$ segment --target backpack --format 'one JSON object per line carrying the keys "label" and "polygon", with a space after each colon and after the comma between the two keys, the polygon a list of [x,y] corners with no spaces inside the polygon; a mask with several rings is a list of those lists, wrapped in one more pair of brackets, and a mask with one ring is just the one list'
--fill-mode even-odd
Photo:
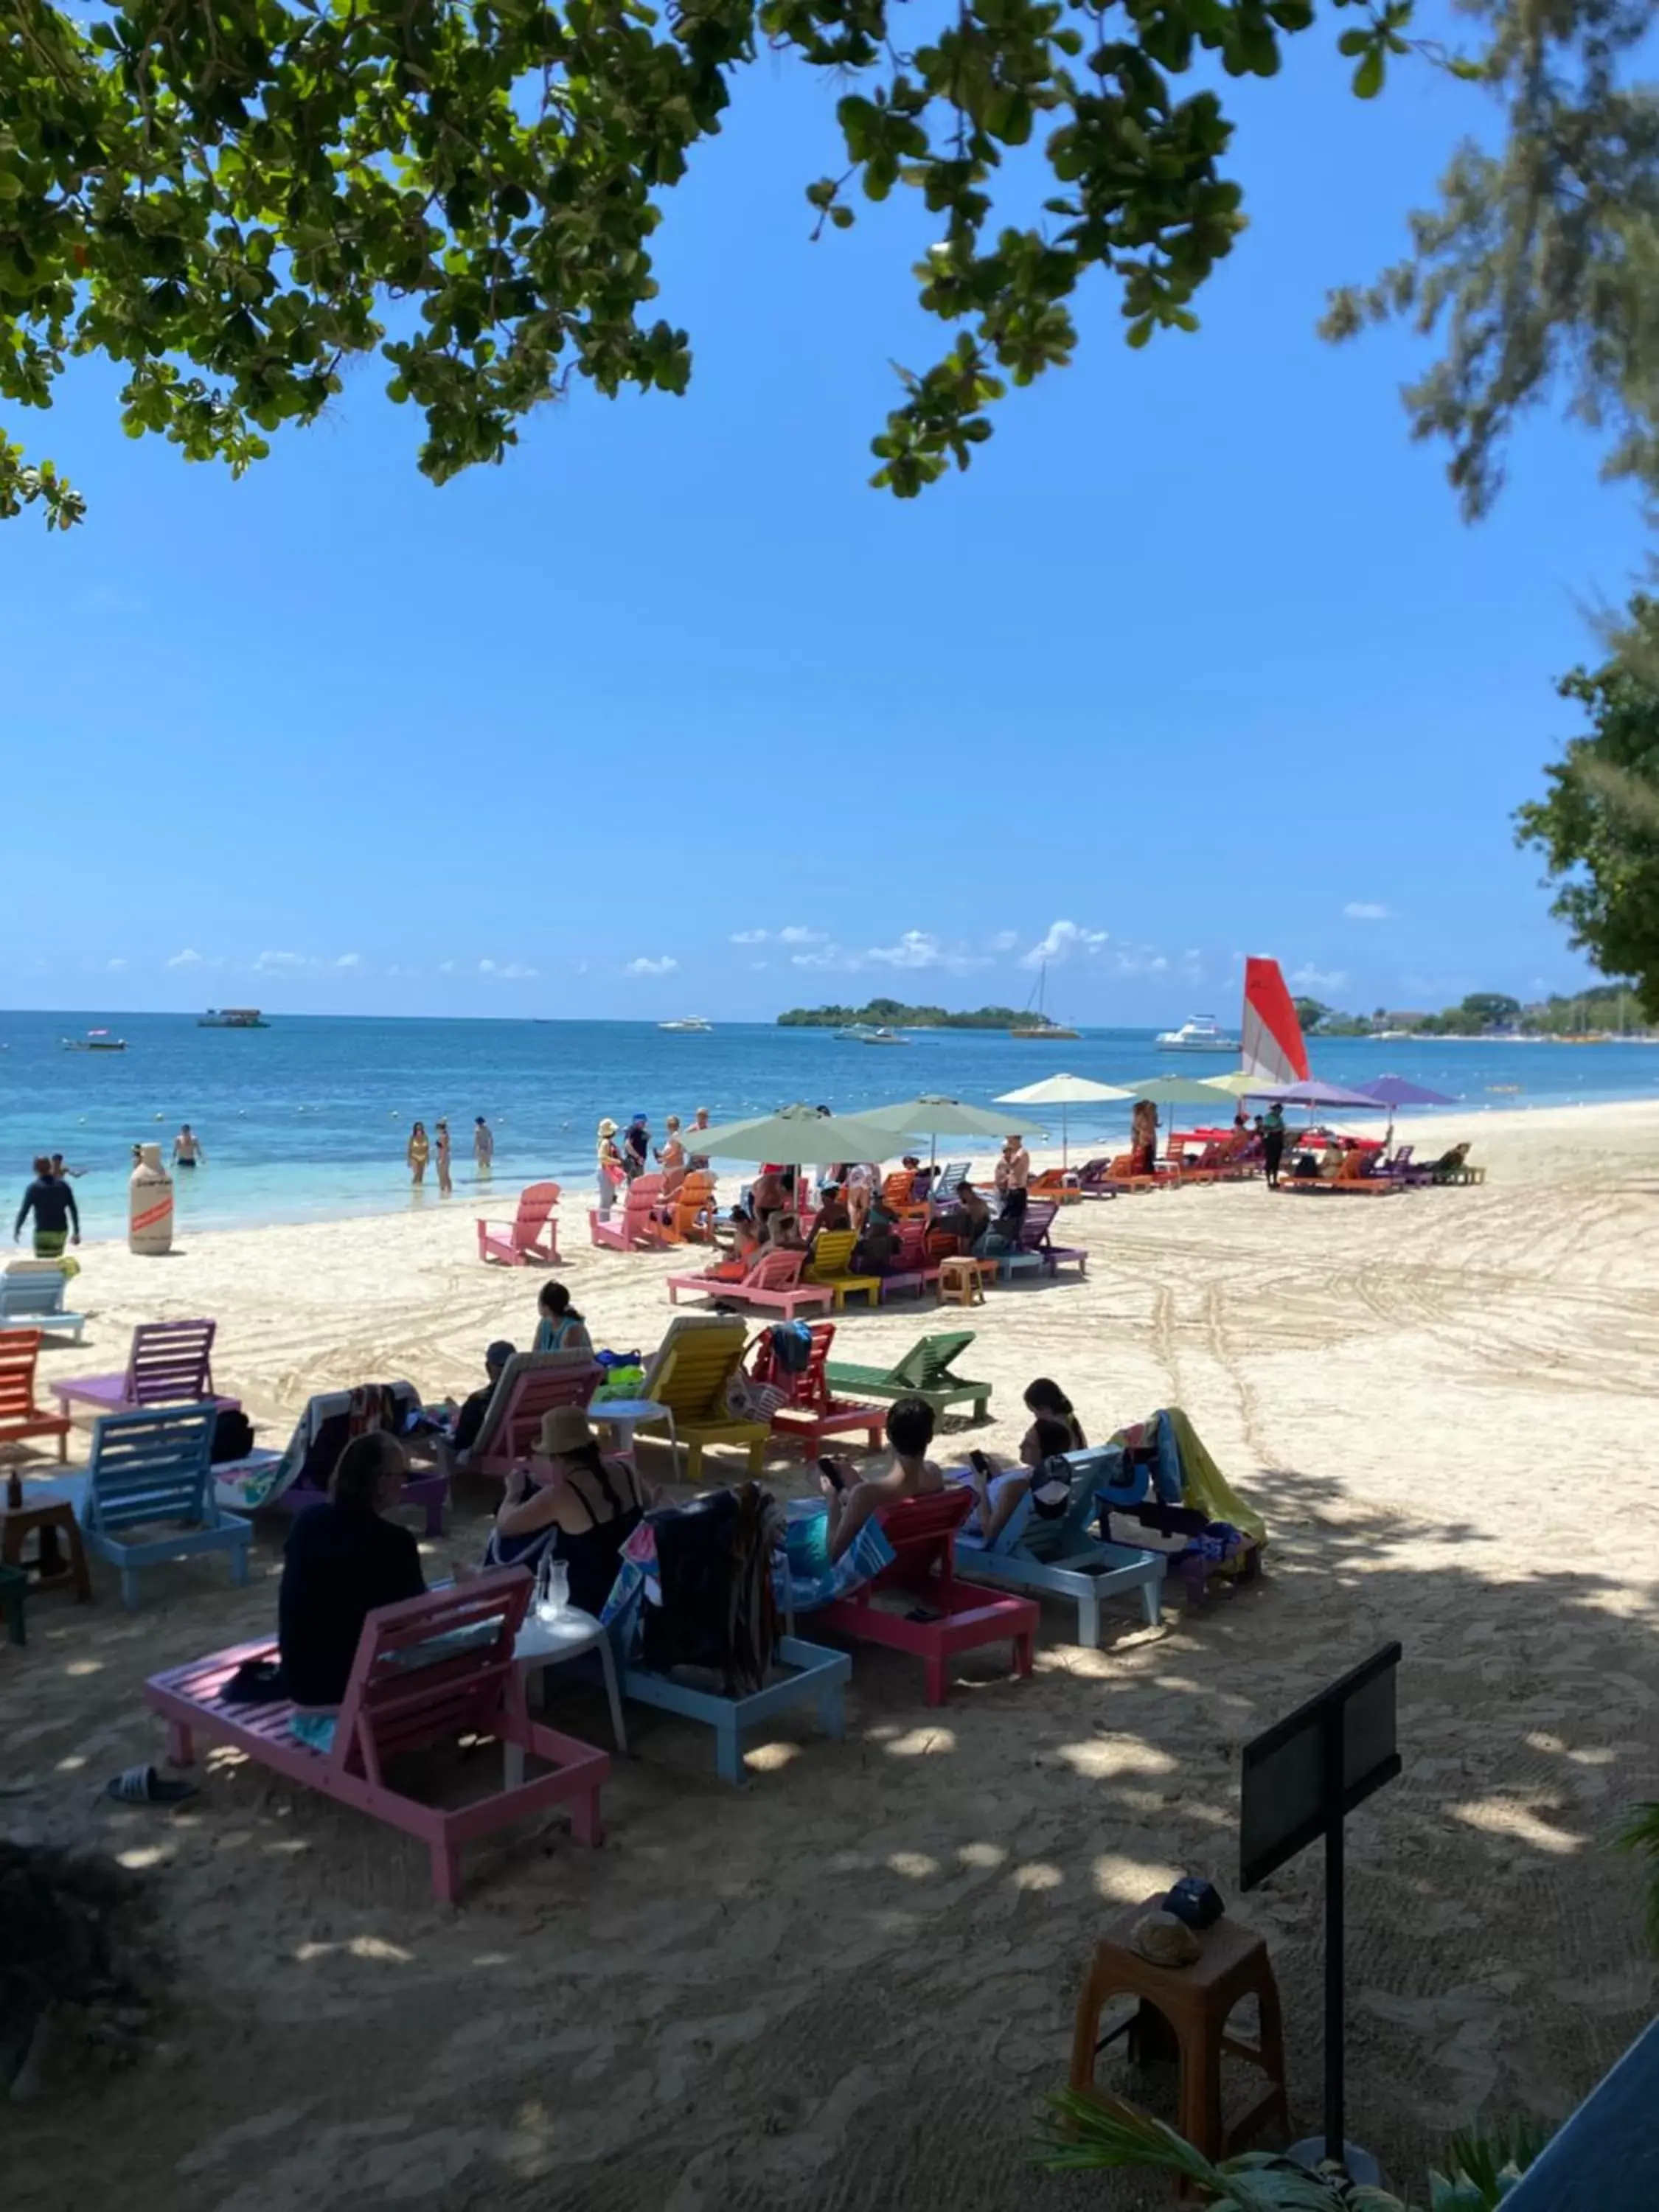
{"label": "backpack", "polygon": [[254,1431],[246,1414],[239,1408],[220,1410],[216,1418],[210,1449],[210,1462],[215,1466],[246,1458],[254,1449]]}
{"label": "backpack", "polygon": [[781,1373],[793,1375],[805,1373],[811,1362],[812,1342],[811,1328],[805,1322],[790,1322],[775,1326],[769,1331],[772,1358],[775,1370]]}

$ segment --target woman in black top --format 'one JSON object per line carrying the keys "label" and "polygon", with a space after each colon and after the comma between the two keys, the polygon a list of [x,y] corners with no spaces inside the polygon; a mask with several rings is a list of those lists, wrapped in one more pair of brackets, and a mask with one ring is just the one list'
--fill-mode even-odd
{"label": "woman in black top", "polygon": [[544,1417],[534,1468],[514,1468],[489,1542],[485,1563],[488,1567],[520,1565],[536,1573],[544,1557],[557,1558],[566,1565],[569,1602],[597,1618],[609,1596],[617,1574],[621,1548],[640,1523],[649,1502],[630,1463],[602,1456],[586,1415],[578,1407],[551,1409]]}
{"label": "woman in black top", "polygon": [[33,1161],[34,1181],[27,1188],[14,1227],[14,1243],[20,1237],[25,1219],[33,1212],[34,1219],[33,1246],[36,1257],[58,1258],[63,1254],[66,1242],[80,1243],[78,1212],[74,1194],[67,1181],[58,1179],[53,1173],[51,1158],[42,1155]]}
{"label": "woman in black top", "polygon": [[343,1698],[366,1617],[369,1611],[424,1594],[425,1587],[416,1539],[408,1529],[381,1517],[400,1496],[407,1463],[402,1443],[386,1431],[360,1435],[346,1446],[335,1468],[329,1501],[309,1509],[295,1520],[287,1541],[277,1607],[283,1693],[303,1706],[337,1707]]}

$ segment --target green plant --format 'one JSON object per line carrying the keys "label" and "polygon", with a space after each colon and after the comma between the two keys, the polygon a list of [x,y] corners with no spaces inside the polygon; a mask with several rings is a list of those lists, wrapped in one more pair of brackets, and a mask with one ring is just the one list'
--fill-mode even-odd
{"label": "green plant", "polygon": [[1659,1802],[1642,1802],[1631,1808],[1626,1824],[1616,1838],[1617,1847],[1641,1856],[1647,1860],[1648,1887],[1644,1916],[1644,1936],[1650,1948],[1659,1954]]}

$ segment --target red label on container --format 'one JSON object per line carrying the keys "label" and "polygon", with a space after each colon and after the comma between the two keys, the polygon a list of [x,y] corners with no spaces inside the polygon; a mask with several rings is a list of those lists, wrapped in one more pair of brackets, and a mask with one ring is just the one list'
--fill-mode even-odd
{"label": "red label on container", "polygon": [[170,1194],[157,1205],[141,1213],[134,1214],[130,1221],[130,1232],[137,1232],[155,1225],[173,1212],[173,1197]]}

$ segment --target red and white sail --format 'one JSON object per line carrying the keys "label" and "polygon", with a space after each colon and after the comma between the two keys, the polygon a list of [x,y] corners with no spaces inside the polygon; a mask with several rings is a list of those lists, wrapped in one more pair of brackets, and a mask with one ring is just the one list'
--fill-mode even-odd
{"label": "red and white sail", "polygon": [[1277,961],[1250,957],[1246,963],[1242,1030],[1242,1063],[1245,1072],[1267,1084],[1276,1085],[1309,1079],[1310,1067],[1305,1044],[1295,1009]]}

